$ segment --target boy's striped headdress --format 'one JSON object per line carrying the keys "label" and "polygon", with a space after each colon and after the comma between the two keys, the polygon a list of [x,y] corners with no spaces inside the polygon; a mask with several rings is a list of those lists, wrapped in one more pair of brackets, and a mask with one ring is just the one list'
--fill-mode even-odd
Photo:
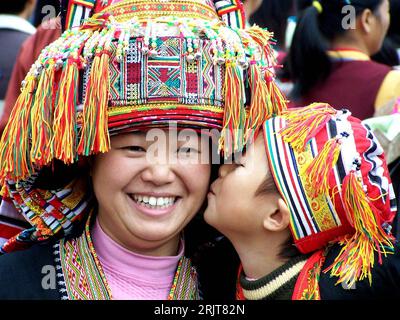
{"label": "boy's striped headdress", "polygon": [[[243,9],[240,1],[182,0],[163,1],[159,0],[124,0],[110,5],[110,1],[83,1],[71,0],[63,23],[69,27],[61,37],[43,50],[23,82],[21,92],[3,134],[0,146],[0,182],[5,185],[3,192],[4,196],[12,197],[15,204],[22,210],[29,211],[25,216],[29,222],[46,233],[32,238],[46,238],[64,225],[63,218],[68,210],[60,205],[47,207],[49,194],[39,196],[38,201],[31,198],[34,182],[44,167],[49,167],[57,160],[67,165],[76,164],[81,157],[109,151],[110,135],[136,130],[145,130],[155,127],[165,127],[173,121],[180,127],[215,129],[221,130],[220,150],[228,155],[241,149],[254,130],[260,127],[265,120],[285,108],[286,102],[274,82],[275,59],[270,42],[272,34],[256,26],[244,29]],[[19,197],[21,187],[27,192],[25,198]],[[81,20],[81,26],[73,27]],[[55,220],[60,222],[49,226]]]}
{"label": "boy's striped headdress", "polygon": [[371,269],[374,264],[374,255],[378,252],[379,259],[393,250],[392,237],[390,233],[390,225],[396,213],[396,205],[394,192],[382,148],[373,134],[359,119],[352,117],[348,110],[337,111],[326,104],[314,104],[304,108],[289,110],[282,115],[266,121],[264,128],[265,142],[271,171],[279,191],[290,209],[290,226],[296,247],[303,253],[309,253],[325,247],[330,243],[339,242],[343,247],[330,269],[332,275],[339,277],[339,282],[345,282],[350,288],[355,281],[367,278],[371,281]]}

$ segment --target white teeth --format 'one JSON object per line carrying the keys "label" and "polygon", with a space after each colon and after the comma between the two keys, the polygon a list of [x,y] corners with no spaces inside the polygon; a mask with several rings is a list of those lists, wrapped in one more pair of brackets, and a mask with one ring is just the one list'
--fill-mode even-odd
{"label": "white teeth", "polygon": [[157,199],[154,197],[150,197],[149,202],[150,205],[155,206],[157,203]]}
{"label": "white teeth", "polygon": [[151,197],[139,195],[133,195],[133,199],[137,202],[146,207],[151,208],[166,208],[174,204],[176,199],[176,197],[155,197],[151,196]]}

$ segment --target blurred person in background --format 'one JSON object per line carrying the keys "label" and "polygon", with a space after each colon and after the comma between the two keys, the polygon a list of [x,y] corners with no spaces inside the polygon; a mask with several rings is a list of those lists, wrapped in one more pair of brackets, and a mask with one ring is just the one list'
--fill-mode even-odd
{"label": "blurred person in background", "polygon": [[381,50],[371,58],[376,62],[383,63],[394,67],[400,65],[400,0],[390,0],[390,11],[391,19],[388,31]]}
{"label": "blurred person in background", "polygon": [[11,1],[0,1],[0,40],[3,45],[0,56],[0,108],[2,111],[5,95],[12,71],[19,49],[28,36],[34,33],[36,29],[28,20],[32,14],[35,7],[36,0],[15,0]]}
{"label": "blurred person in background", "polygon": [[295,85],[291,93],[292,105],[296,106],[309,104],[314,101],[326,102],[335,105],[345,106],[357,117],[361,119],[372,117],[377,109],[400,96],[400,72],[394,70],[388,66],[371,61],[370,57],[379,51],[381,47],[390,23],[389,0],[322,0],[313,2],[307,7],[300,14],[289,55],[289,63],[291,72]]}
{"label": "blurred person in background", "polygon": [[296,1],[292,0],[264,0],[259,9],[251,15],[249,19],[251,24],[254,23],[273,32],[276,43],[274,43],[274,49],[276,53],[278,63],[281,67],[276,70],[277,78],[277,83],[281,90],[282,90],[287,96],[293,87],[288,70],[286,60],[288,48],[289,48],[292,36],[292,25],[295,25],[296,7]]}

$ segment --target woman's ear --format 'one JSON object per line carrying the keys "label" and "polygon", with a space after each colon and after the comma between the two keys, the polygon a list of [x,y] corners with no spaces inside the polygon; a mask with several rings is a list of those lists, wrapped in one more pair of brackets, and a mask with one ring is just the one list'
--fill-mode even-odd
{"label": "woman's ear", "polygon": [[286,203],[283,199],[279,197],[277,200],[277,204],[276,209],[274,212],[267,213],[264,217],[263,224],[264,228],[270,231],[275,231],[273,232],[281,231],[287,228],[289,224],[290,218],[290,212],[288,207]]}
{"label": "woman's ear", "polygon": [[359,21],[360,26],[364,32],[368,34],[369,33],[372,31],[372,20],[374,16],[374,15],[370,9],[365,9],[360,16]]}

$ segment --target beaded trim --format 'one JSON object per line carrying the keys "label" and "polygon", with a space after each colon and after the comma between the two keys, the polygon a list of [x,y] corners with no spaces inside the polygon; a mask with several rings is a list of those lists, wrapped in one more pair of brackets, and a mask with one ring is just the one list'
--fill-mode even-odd
{"label": "beaded trim", "polygon": [[106,8],[105,11],[110,13],[115,16],[116,20],[121,21],[125,21],[135,17],[139,19],[153,18],[163,16],[187,17],[194,18],[200,18],[208,20],[215,19],[219,19],[219,17],[213,9],[203,1],[190,1],[186,0],[182,1],[179,0],[172,3],[166,2],[162,2],[158,0],[146,0],[138,1],[136,0],[132,1],[125,1],[113,4]]}

